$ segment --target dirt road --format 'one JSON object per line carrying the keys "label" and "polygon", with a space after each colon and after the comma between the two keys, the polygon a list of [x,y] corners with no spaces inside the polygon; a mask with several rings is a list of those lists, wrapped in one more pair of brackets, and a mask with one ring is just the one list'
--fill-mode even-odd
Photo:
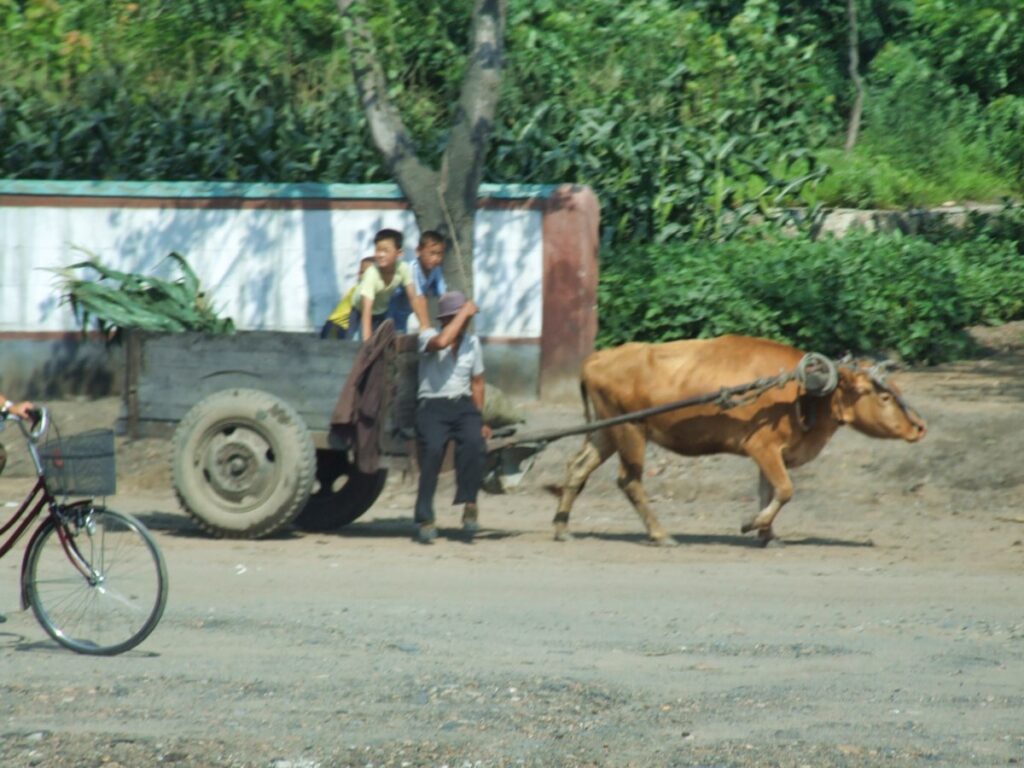
{"label": "dirt road", "polygon": [[[640,522],[616,487],[611,462],[595,475],[572,514],[576,541],[560,544],[550,538],[554,501],[543,486],[558,482],[578,437],[551,444],[516,493],[482,499],[484,533],[471,543],[456,532],[458,510],[442,510],[442,540],[430,548],[409,541],[413,485],[394,473],[382,498],[365,519],[332,535],[290,533],[261,542],[207,539],[179,512],[167,486],[166,446],[155,440],[120,445],[121,490],[110,505],[136,514],[156,532],[168,560],[172,591],[163,623],[137,651],[111,659],[82,658],[56,647],[18,605],[16,553],[0,561],[0,738],[0,766],[196,766],[282,768],[349,766],[1004,766],[1024,763],[1024,352],[1015,337],[989,358],[906,373],[898,380],[930,426],[921,445],[881,442],[843,431],[814,463],[795,472],[796,495],[775,526],[787,547],[762,551],[738,533],[739,521],[756,505],[756,471],[750,462],[725,456],[686,461],[651,449],[647,482],[663,522],[682,544],[672,550],[646,546]],[[111,421],[116,402],[53,404],[67,431]],[[577,422],[576,406],[532,405],[531,428]],[[16,456],[0,481],[0,503],[14,500],[25,487]]]}

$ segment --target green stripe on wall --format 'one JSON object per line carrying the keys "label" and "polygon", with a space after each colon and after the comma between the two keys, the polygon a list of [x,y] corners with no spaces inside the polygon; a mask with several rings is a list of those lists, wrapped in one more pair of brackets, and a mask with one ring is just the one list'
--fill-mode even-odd
{"label": "green stripe on wall", "polygon": [[[77,181],[0,179],[0,195],[88,197],[190,198],[295,199],[334,199],[403,200],[404,196],[396,184],[335,184],[303,183],[281,184],[215,182]],[[482,184],[478,196],[502,199],[525,199],[550,197],[558,185],[524,184]]]}

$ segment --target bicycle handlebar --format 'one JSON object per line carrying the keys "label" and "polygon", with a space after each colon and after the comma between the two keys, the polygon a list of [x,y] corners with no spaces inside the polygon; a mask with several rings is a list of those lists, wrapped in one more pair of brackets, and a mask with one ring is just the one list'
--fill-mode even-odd
{"label": "bicycle handlebar", "polygon": [[4,413],[3,418],[17,422],[23,433],[30,441],[34,443],[38,442],[48,429],[50,421],[49,411],[45,406],[37,405],[28,411],[31,422],[31,426],[26,428],[25,423],[26,420],[14,413],[8,412]]}
{"label": "bicycle handlebar", "polygon": [[34,423],[29,431],[29,435],[33,442],[37,442],[46,432],[49,426],[50,420],[49,410],[44,406],[36,406],[28,412]]}

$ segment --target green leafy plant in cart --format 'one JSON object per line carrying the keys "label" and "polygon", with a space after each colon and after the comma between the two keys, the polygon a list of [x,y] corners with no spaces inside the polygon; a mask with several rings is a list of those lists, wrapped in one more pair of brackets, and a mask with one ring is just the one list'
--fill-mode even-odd
{"label": "green leafy plant in cart", "polygon": [[[176,264],[182,276],[173,280],[115,270],[102,264],[96,257],[57,270],[63,295],[80,321],[83,333],[89,330],[92,322],[108,339],[124,329],[171,332],[196,331],[217,334],[234,333],[234,322],[229,318],[221,318],[209,303],[196,274],[182,255],[172,252],[166,258]],[[82,276],[91,272],[96,274],[92,279]]]}

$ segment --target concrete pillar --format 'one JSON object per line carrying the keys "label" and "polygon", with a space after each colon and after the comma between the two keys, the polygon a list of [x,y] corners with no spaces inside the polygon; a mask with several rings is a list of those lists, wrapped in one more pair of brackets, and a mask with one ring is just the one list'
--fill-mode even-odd
{"label": "concrete pillar", "polygon": [[562,185],[546,201],[543,228],[543,312],[541,350],[540,397],[546,400],[574,400],[579,398],[578,380],[582,361],[593,351],[597,328],[597,302],[599,231],[600,208],[596,195],[588,186]]}

